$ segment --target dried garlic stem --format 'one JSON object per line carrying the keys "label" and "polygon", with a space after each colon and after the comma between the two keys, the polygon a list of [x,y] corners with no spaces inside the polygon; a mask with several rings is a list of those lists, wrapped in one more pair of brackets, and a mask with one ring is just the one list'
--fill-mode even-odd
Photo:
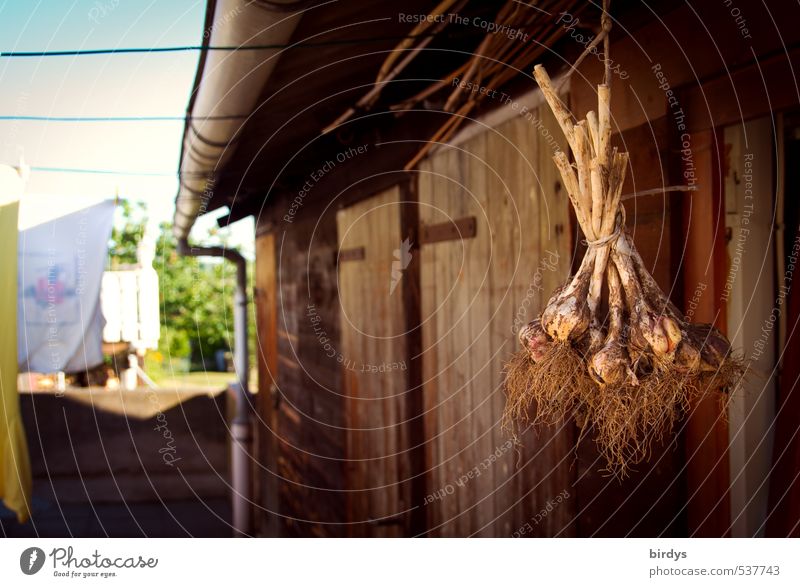
{"label": "dried garlic stem", "polygon": [[619,153],[615,152],[612,161],[612,167],[609,179],[609,191],[607,207],[609,211],[603,215],[603,218],[601,231],[605,234],[609,234],[615,229],[617,213],[618,213],[621,199],[621,194],[625,179],[629,160],[629,156],[627,152]]}
{"label": "dried garlic stem", "polygon": [[601,232],[602,223],[604,192],[604,187],[602,179],[603,171],[598,159],[593,159],[590,164],[591,188],[591,193],[592,205],[591,210],[592,228],[595,234],[599,237],[603,236]]}
{"label": "dried garlic stem", "polygon": [[607,271],[609,294],[609,337],[620,338],[622,334],[624,319],[624,302],[622,285],[620,279],[619,274],[614,264],[609,264]]}
{"label": "dried garlic stem", "polygon": [[685,321],[683,314],[667,297],[658,285],[646,267],[642,258],[629,237],[626,236],[626,241],[622,244],[627,252],[636,271],[637,275],[645,296],[650,304],[653,308],[668,315],[674,320],[681,322]]}
{"label": "dried garlic stem", "polygon": [[575,146],[574,133],[573,131],[574,127],[571,114],[561,101],[552,85],[551,79],[542,65],[539,64],[534,67],[534,76],[541,90],[544,97],[556,118],[573,152],[577,150]]}
{"label": "dried garlic stem", "polygon": [[[624,180],[628,159],[626,154],[614,154],[613,165],[609,178],[608,186],[609,192],[600,221],[599,238],[609,238],[617,229],[617,215],[622,187]],[[615,243],[609,242],[608,244],[599,248],[596,259],[589,295],[589,306],[593,313],[596,313],[601,297],[603,280],[606,270],[610,248]]]}
{"label": "dried garlic stem", "polygon": [[591,225],[590,210],[584,207],[579,198],[582,191],[577,178],[576,179],[575,171],[569,162],[566,155],[563,151],[559,151],[552,157],[560,172],[563,182],[576,214],[576,217],[581,228],[588,239],[595,239],[595,234]]}
{"label": "dried garlic stem", "polygon": [[610,144],[612,131],[611,126],[610,101],[611,95],[610,86],[601,83],[598,87],[598,128],[599,132],[597,157],[601,167],[608,168],[610,153]]}
{"label": "dried garlic stem", "polygon": [[[574,154],[578,176],[580,193],[578,198],[585,214],[590,218],[593,202],[593,196],[590,176],[591,148],[588,132],[586,125],[586,121],[581,121],[574,127],[575,139],[575,149]],[[593,231],[596,235],[598,231],[593,228]]]}
{"label": "dried garlic stem", "polygon": [[609,264],[607,270],[607,278],[609,290],[609,331],[602,349],[592,357],[591,366],[600,383],[606,385],[622,385],[628,378],[634,386],[637,382],[635,375],[631,369],[630,358],[624,343],[623,323],[624,313],[623,291],[619,276],[614,264]]}
{"label": "dried garlic stem", "polygon": [[599,125],[596,113],[593,111],[588,111],[586,116],[587,125],[592,143],[593,156],[596,157],[600,147],[599,144]]}
{"label": "dried garlic stem", "polygon": [[612,259],[621,279],[630,314],[629,318],[631,331],[630,336],[630,343],[642,350],[649,347],[657,356],[666,357],[670,350],[670,344],[661,324],[660,316],[652,311],[645,300],[631,260],[619,247],[624,241],[620,238],[617,242],[612,253]]}
{"label": "dried garlic stem", "polygon": [[630,260],[643,293],[643,297],[651,312],[659,317],[661,325],[668,339],[668,352],[672,353],[676,350],[682,339],[686,336],[684,316],[665,295],[646,268],[642,259],[629,237],[626,234],[619,244],[620,250],[625,252]]}

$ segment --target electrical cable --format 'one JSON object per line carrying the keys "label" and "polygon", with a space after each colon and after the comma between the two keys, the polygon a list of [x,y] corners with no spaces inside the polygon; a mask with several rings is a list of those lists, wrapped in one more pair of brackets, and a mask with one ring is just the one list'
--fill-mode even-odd
{"label": "electrical cable", "polygon": [[0,58],[50,57],[65,56],[78,56],[112,54],[155,53],[166,53],[200,51],[226,51],[230,52],[283,49],[292,48],[307,48],[389,41],[430,37],[430,33],[417,35],[405,35],[378,37],[368,37],[353,39],[345,39],[326,41],[316,41],[276,44],[232,46],[211,46],[193,45],[166,47],[155,47],[151,48],[141,47],[111,48],[67,50],[37,51],[0,51]]}
{"label": "electrical cable", "polygon": [[[426,32],[414,35],[402,35],[340,39],[317,41],[299,41],[292,43],[231,46],[214,46],[192,45],[165,47],[135,47],[40,51],[0,51],[0,58],[52,57],[67,56],[79,56],[113,54],[162,53],[201,51],[225,51],[229,52],[305,48],[311,48],[392,41],[399,41],[407,39],[421,39],[438,36],[446,39],[463,38],[478,36],[483,37],[486,33],[481,29],[474,30],[470,28],[450,31],[439,34],[434,32]],[[528,22],[516,24],[512,23],[507,26],[514,28],[524,28],[532,24]]]}
{"label": "electrical cable", "polygon": [[195,121],[231,120],[246,119],[249,115],[241,115],[194,116],[91,116],[36,116],[14,115],[0,115],[0,121],[33,121],[56,122],[132,122]]}
{"label": "electrical cable", "polygon": [[[75,173],[88,174],[109,175],[132,176],[155,177],[177,177],[181,176],[190,177],[206,177],[208,174],[200,173],[193,173],[173,171],[174,172],[160,172],[135,171],[82,168],[58,167],[41,166],[29,166],[28,169],[36,172],[59,173]],[[9,164],[5,164],[12,167],[15,165]]]}

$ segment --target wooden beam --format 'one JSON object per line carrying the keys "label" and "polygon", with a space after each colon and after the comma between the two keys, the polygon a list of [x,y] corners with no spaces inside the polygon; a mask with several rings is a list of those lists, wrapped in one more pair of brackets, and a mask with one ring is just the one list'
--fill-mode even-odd
{"label": "wooden beam", "polygon": [[[296,217],[316,215],[335,198],[334,209],[347,207],[410,178],[414,173],[403,170],[403,166],[418,152],[421,146],[446,119],[446,114],[420,111],[404,113],[400,120],[393,116],[388,121],[382,116],[373,120],[373,125],[354,126],[352,135],[344,145],[331,137],[320,138],[315,150],[304,154],[304,161],[298,161],[280,177],[282,188],[270,188],[269,182],[263,185],[265,193],[262,197],[250,197],[241,207],[237,202],[237,210],[254,214],[259,224],[272,223],[279,229],[292,226],[284,221],[284,216],[306,181],[309,173],[328,160],[334,162],[330,170],[323,175],[302,198],[302,204],[297,210]],[[340,162],[337,155],[348,153],[350,149],[361,150],[359,154]],[[217,186],[217,191],[224,193],[235,189],[234,183]],[[272,189],[272,193],[266,195],[266,189]]]}
{"label": "wooden beam", "polygon": [[689,87],[680,93],[680,101],[687,116],[687,127],[690,132],[739,123],[761,116],[769,115],[774,112],[797,106],[800,101],[796,86],[792,81],[800,65],[800,47],[796,46],[788,51],[784,50],[771,54],[730,73],[725,72],[698,85]]}
{"label": "wooden beam", "polygon": [[420,244],[431,244],[445,241],[470,239],[475,237],[477,228],[477,221],[475,216],[470,216],[435,224],[429,224],[420,227],[419,236]]}
{"label": "wooden beam", "polygon": [[[613,124],[621,132],[666,115],[673,117],[681,107],[687,116],[707,120],[691,123],[693,131],[708,128],[708,111],[713,112],[714,126],[726,123],[719,117],[732,115],[740,123],[737,101],[747,110],[749,102],[765,104],[766,89],[775,110],[798,102],[795,81],[797,44],[800,40],[800,29],[788,25],[800,17],[800,7],[791,3],[782,3],[769,10],[749,10],[747,16],[749,39],[745,37],[732,18],[714,2],[692,4],[668,3],[659,8],[647,7],[640,26],[624,27],[628,33],[612,39],[611,54],[620,73],[614,76]],[[586,112],[596,104],[596,86],[603,73],[602,60],[588,58],[579,69],[579,75],[573,76],[570,89],[576,113]],[[688,103],[682,98],[670,105],[668,91],[690,90],[693,95]],[[762,64],[767,87],[757,68],[742,76],[739,71],[753,65],[755,55]],[[745,119],[759,116],[754,109]],[[766,70],[774,66],[774,74]]]}
{"label": "wooden beam", "polygon": [[401,237],[411,239],[411,261],[406,269],[401,283],[405,316],[405,333],[406,356],[408,361],[406,401],[406,408],[410,490],[411,504],[419,506],[411,510],[408,531],[411,536],[421,536],[427,532],[427,517],[425,509],[422,504],[429,493],[425,444],[426,443],[424,421],[425,410],[423,393],[422,350],[421,269],[419,234],[419,208],[416,181],[402,183],[400,192],[401,204]]}
{"label": "wooden beam", "polygon": [[[254,210],[258,230],[268,227],[278,233],[288,230],[302,218],[317,217],[330,205],[329,211],[345,208],[403,182],[408,182],[413,173],[402,170],[402,166],[396,163],[403,161],[404,154],[411,153],[406,143],[405,149],[398,146],[388,145],[381,150],[381,156],[366,160],[362,166],[347,166],[342,170],[342,174],[323,181],[314,187],[313,193],[305,198],[292,223],[287,222],[284,217],[289,209],[296,194],[284,192],[272,198],[272,202],[266,203],[261,211]],[[331,203],[335,196],[337,201]]]}

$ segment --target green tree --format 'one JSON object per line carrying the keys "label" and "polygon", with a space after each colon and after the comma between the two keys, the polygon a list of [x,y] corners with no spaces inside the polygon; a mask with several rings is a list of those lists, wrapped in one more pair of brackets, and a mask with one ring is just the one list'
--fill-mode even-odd
{"label": "green tree", "polygon": [[[159,275],[159,290],[161,317],[161,333],[158,349],[164,357],[170,359],[190,359],[194,365],[213,364],[215,350],[230,350],[233,340],[233,298],[236,282],[235,266],[221,259],[179,256],[171,224],[162,223],[153,267]],[[136,249],[144,234],[147,221],[144,204],[121,200],[119,214],[109,244],[109,268],[117,269],[137,263]],[[213,230],[205,237],[225,245],[224,236]],[[252,340],[255,329],[251,326],[250,332]],[[254,348],[251,342],[251,357]]]}
{"label": "green tree", "polygon": [[137,247],[144,235],[147,222],[146,210],[144,202],[137,202],[132,204],[129,200],[121,199],[118,203],[115,212],[116,217],[108,247],[109,268],[115,270],[127,265],[134,265],[137,261]]}
{"label": "green tree", "polygon": [[217,350],[228,350],[233,336],[233,294],[235,286],[235,267],[220,259],[179,256],[176,249],[177,243],[168,222],[161,225],[161,233],[154,265],[159,275],[160,300],[162,313],[162,335],[166,329],[171,333],[163,337],[168,345],[166,349],[173,357],[180,352],[184,339],[180,333],[184,333],[191,346],[191,359],[194,364],[211,363]]}

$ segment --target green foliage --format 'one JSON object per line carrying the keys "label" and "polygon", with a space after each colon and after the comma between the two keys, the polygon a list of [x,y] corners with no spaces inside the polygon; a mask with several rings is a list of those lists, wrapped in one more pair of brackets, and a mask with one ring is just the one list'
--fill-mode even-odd
{"label": "green foliage", "polygon": [[159,341],[159,350],[163,356],[180,358],[189,357],[191,353],[191,345],[189,336],[186,331],[172,328],[166,325],[162,327],[162,335]]}
{"label": "green foliage", "polygon": [[[220,260],[179,256],[176,250],[177,243],[169,225],[165,223],[161,227],[161,231],[154,266],[159,275],[160,300],[162,315],[162,339],[166,345],[162,351],[169,357],[185,357],[191,354],[192,362],[198,364],[211,363],[215,351],[219,349],[228,350],[233,334],[232,307],[235,284],[235,267]],[[192,353],[186,352],[184,341],[189,341]]]}
{"label": "green foliage", "polygon": [[109,261],[109,268],[113,270],[121,268],[126,265],[134,265],[137,261],[137,247],[144,234],[147,221],[145,213],[145,204],[141,202],[132,203],[122,198],[117,205],[115,221],[108,247]]}

